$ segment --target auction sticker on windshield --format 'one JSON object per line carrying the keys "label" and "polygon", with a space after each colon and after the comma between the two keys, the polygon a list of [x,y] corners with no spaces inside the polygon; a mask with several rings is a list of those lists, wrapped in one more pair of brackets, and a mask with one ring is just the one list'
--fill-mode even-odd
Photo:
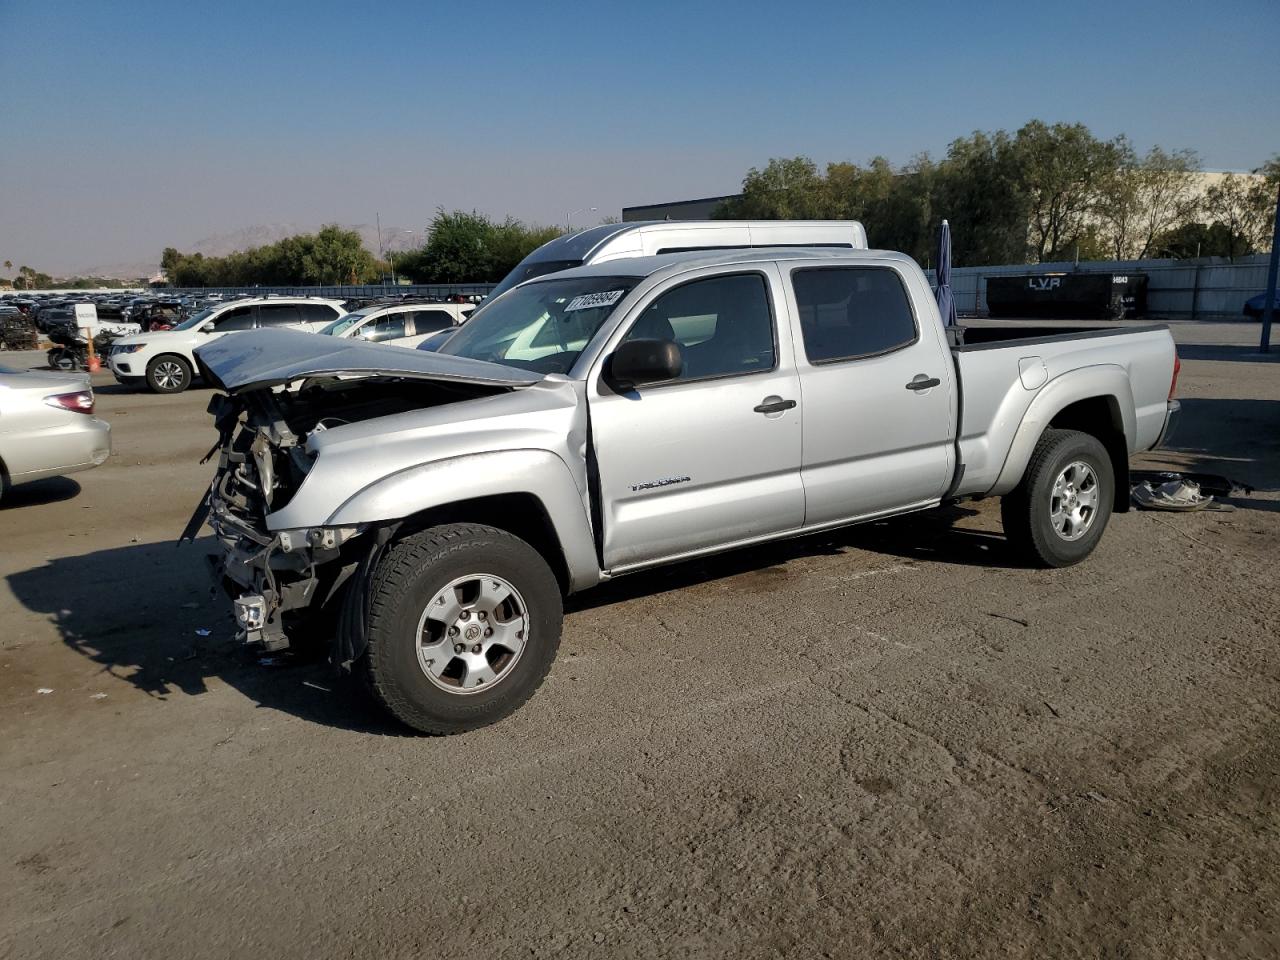
{"label": "auction sticker on windshield", "polygon": [[624,294],[625,290],[614,290],[581,295],[574,298],[564,309],[565,313],[582,310],[613,306]]}

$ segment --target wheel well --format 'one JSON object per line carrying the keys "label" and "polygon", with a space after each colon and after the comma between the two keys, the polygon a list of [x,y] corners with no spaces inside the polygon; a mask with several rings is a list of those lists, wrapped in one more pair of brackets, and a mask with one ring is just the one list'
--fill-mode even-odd
{"label": "wheel well", "polygon": [[1053,428],[1074,430],[1094,436],[1105,446],[1111,462],[1115,479],[1113,511],[1119,513],[1128,511],[1131,499],[1129,479],[1129,459],[1127,442],[1124,432],[1123,421],[1118,400],[1112,396],[1099,396],[1078,401],[1069,405],[1055,415],[1048,425]]}
{"label": "wheel well", "polygon": [[443,523],[467,522],[485,524],[515,535],[528,543],[546,559],[564,594],[569,590],[568,568],[556,530],[542,502],[532,493],[512,493],[475,498],[428,509],[405,519],[397,532],[397,538]]}

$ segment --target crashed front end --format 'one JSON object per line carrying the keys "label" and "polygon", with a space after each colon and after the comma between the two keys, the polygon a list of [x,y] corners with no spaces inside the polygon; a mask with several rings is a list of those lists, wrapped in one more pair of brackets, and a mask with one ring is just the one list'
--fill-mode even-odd
{"label": "crashed front end", "polygon": [[218,467],[201,509],[221,546],[221,554],[211,557],[214,576],[232,598],[240,639],[276,651],[290,645],[283,626],[287,615],[323,604],[335,590],[334,574],[326,568],[341,558],[343,545],[364,531],[359,527],[318,527],[271,531],[266,517],[285,503],[305,478],[313,459],[305,448],[305,437],[294,433],[281,406],[281,396],[261,391],[244,397],[214,395],[209,406],[219,430]]}
{"label": "crashed front end", "polygon": [[335,641],[336,662],[349,662],[359,651],[363,618],[358,616],[359,604],[344,604],[347,583],[362,584],[396,527],[394,521],[378,525],[329,525],[327,515],[314,517],[313,526],[282,526],[272,520],[293,500],[317,462],[316,440],[327,431],[367,421],[503,392],[539,381],[539,375],[524,376],[487,363],[290,331],[258,331],[229,335],[195,351],[204,379],[224,392],[213,395],[209,407],[219,438],[206,459],[218,457],[216,474],[180,539],[193,540],[206,521],[219,541],[220,552],[210,558],[213,575],[233,601],[239,639],[273,652],[290,646],[289,631],[305,617],[327,611],[332,616],[316,617]]}

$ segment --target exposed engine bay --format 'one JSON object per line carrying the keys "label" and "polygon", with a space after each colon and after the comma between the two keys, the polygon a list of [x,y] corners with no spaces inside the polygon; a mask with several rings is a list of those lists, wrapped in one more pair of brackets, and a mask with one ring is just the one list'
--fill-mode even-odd
{"label": "exposed engine bay", "polygon": [[[371,568],[394,529],[393,523],[371,532],[361,525],[271,531],[267,517],[287,504],[303,484],[315,460],[307,441],[319,433],[370,420],[509,391],[504,385],[445,382],[411,378],[323,376],[237,394],[214,394],[209,406],[219,438],[205,459],[219,458],[215,477],[180,538],[193,541],[206,519],[222,547],[221,553],[210,557],[213,575],[233,599],[240,639],[274,652],[290,646],[288,631],[301,616],[335,608],[351,582],[363,589],[363,574]],[[344,609],[335,643],[336,662],[350,662],[363,648],[363,612],[358,597]]]}

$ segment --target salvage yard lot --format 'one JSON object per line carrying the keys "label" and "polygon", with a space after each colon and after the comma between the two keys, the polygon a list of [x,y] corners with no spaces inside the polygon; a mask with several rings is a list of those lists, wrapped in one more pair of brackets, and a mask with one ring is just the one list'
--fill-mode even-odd
{"label": "salvage yard lot", "polygon": [[1222,473],[1261,488],[1229,513],[1118,515],[1088,563],[1056,572],[1021,569],[1006,558],[994,500],[626,577],[571,600],[560,657],[543,689],[510,720],[448,740],[410,737],[320,664],[259,665],[234,646],[226,601],[210,595],[201,548],[173,545],[211,473],[206,388],[168,397],[125,391],[99,375],[99,412],[113,423],[115,454],[102,469],[14,491],[0,517],[0,957],[157,956],[754,956],[997,955],[1274,956],[1280,949],[1280,668],[1275,649],[1280,628],[1280,365],[1256,357],[1257,325],[1177,323],[1184,417],[1172,449],[1142,460]]}

